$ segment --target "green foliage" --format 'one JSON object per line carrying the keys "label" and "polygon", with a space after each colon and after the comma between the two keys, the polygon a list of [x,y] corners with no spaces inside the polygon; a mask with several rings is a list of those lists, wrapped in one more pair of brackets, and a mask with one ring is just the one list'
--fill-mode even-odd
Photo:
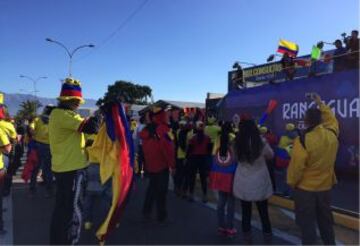
{"label": "green foliage", "polygon": [[125,103],[145,105],[149,104],[148,100],[152,95],[152,89],[148,86],[144,86],[125,81],[120,80],[111,85],[108,86],[108,91],[106,92],[104,97],[99,99],[95,105],[100,106],[110,102],[120,101]]}
{"label": "green foliage", "polygon": [[25,100],[27,101],[23,101],[20,105],[20,108],[15,116],[15,118],[18,122],[18,120],[30,119],[36,117],[37,113],[37,110],[42,106],[41,103],[37,100]]}

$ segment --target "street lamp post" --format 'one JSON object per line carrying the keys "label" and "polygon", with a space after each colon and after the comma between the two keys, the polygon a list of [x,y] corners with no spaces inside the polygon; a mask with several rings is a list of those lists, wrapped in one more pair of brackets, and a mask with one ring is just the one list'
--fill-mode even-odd
{"label": "street lamp post", "polygon": [[71,51],[62,43],[58,41],[48,38],[46,38],[46,41],[51,42],[57,44],[66,50],[67,53],[69,57],[69,77],[73,76],[72,75],[72,59],[75,53],[79,50],[83,48],[93,48],[96,46],[92,44],[89,44],[81,45]]}
{"label": "street lamp post", "polygon": [[20,78],[26,78],[33,82],[34,95],[37,100],[37,82],[42,79],[47,79],[47,77],[45,76],[37,77],[39,78],[35,79],[29,76],[23,75],[19,75]]}

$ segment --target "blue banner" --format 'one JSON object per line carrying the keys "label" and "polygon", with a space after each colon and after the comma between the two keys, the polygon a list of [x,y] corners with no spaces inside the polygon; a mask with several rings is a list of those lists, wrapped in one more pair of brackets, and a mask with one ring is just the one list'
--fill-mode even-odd
{"label": "blue banner", "polygon": [[340,184],[334,189],[339,191],[339,198],[335,196],[334,199],[340,201],[336,206],[358,211],[359,179],[358,167],[359,163],[359,127],[360,109],[359,86],[359,70],[348,70],[350,71],[338,72],[324,75],[312,78],[301,79],[275,84],[269,84],[252,88],[230,91],[226,96],[222,105],[223,119],[229,121],[237,121],[242,113],[249,113],[258,120],[266,109],[268,102],[272,99],[276,100],[278,104],[277,108],[269,115],[265,125],[278,136],[284,134],[286,123],[293,123],[300,129],[304,129],[304,123],[303,121],[306,110],[314,105],[314,103],[306,99],[305,94],[309,92],[315,92],[319,94],[324,102],[332,108],[339,122],[340,127],[339,148],[336,165],[336,173]]}

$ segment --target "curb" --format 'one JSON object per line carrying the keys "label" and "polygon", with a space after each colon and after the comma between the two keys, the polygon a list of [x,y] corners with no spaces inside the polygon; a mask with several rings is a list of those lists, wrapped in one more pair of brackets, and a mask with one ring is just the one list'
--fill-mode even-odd
{"label": "curb", "polygon": [[[360,221],[358,217],[348,215],[338,212],[333,211],[334,223],[356,231],[359,231],[359,227]],[[294,202],[288,198],[284,198],[279,196],[274,195],[269,199],[269,203],[289,210],[294,210]]]}

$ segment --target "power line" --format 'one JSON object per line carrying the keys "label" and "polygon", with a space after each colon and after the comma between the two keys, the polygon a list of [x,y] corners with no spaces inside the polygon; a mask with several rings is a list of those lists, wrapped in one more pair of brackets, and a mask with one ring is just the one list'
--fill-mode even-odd
{"label": "power line", "polygon": [[101,40],[100,44],[96,44],[95,49],[92,50],[92,51],[85,55],[80,57],[81,58],[74,60],[77,61],[82,60],[101,48],[102,47],[112,39],[114,38],[116,34],[120,31],[137,15],[144,7],[150,0],[143,0],[139,5],[121,24],[111,33],[102,41]]}

